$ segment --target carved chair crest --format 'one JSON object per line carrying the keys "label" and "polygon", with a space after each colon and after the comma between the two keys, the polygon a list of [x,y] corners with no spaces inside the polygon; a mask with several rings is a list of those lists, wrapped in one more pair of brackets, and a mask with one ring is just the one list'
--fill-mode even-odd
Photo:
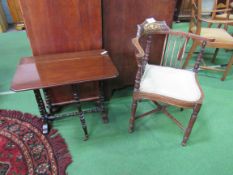
{"label": "carved chair crest", "polygon": [[152,34],[156,32],[166,32],[170,30],[170,29],[167,25],[165,21],[157,21],[153,18],[149,18],[145,20],[142,24],[138,25],[138,28],[137,37],[139,37],[143,35]]}

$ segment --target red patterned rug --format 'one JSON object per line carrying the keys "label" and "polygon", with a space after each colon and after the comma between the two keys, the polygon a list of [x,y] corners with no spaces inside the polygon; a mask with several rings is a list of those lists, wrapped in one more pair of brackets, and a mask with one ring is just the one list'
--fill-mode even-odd
{"label": "red patterned rug", "polygon": [[48,135],[43,135],[41,129],[43,124],[41,119],[37,117],[30,114],[24,114],[20,112],[16,111],[12,111],[0,110],[0,175],[66,175],[65,171],[67,167],[72,161],[71,156],[68,151],[67,146],[64,140],[58,133],[56,130],[52,129]]}

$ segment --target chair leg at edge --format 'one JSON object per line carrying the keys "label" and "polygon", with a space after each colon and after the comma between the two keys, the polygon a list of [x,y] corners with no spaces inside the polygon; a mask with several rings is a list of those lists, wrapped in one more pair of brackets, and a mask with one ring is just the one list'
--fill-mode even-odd
{"label": "chair leg at edge", "polygon": [[233,55],[228,63],[223,75],[224,76],[220,79],[223,81],[224,81],[227,75],[230,71],[233,63]]}
{"label": "chair leg at edge", "polygon": [[213,23],[208,23],[208,28],[211,28],[212,24]]}
{"label": "chair leg at edge", "polygon": [[194,124],[197,118],[197,116],[200,110],[201,106],[201,104],[196,104],[194,108],[193,107],[193,112],[191,116],[190,120],[188,124],[188,126],[185,131],[182,143],[182,146],[185,146],[188,140],[192,130]]}
{"label": "chair leg at edge", "polygon": [[137,100],[133,100],[131,111],[131,117],[129,123],[129,133],[132,133],[134,131],[135,117],[137,106]]}
{"label": "chair leg at edge", "polygon": [[196,48],[198,45],[198,43],[194,41],[193,42],[192,47],[191,48],[184,63],[182,67],[183,69],[187,67],[190,59],[192,58],[193,53],[196,49]]}
{"label": "chair leg at edge", "polygon": [[216,48],[214,54],[213,58],[212,59],[212,63],[215,63],[216,58],[219,51],[219,48]]}

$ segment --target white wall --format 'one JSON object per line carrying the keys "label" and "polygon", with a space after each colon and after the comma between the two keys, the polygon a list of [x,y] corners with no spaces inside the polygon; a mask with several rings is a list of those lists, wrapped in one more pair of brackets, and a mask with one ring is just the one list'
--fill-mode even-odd
{"label": "white wall", "polygon": [[203,0],[202,9],[204,11],[211,11],[213,9],[214,1],[216,0]]}

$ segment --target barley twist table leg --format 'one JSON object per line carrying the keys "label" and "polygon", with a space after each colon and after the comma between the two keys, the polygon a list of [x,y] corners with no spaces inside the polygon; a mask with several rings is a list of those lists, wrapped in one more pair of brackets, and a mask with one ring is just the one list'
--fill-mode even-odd
{"label": "barley twist table leg", "polygon": [[88,140],[88,134],[87,127],[83,111],[82,110],[81,104],[78,91],[78,85],[72,85],[73,94],[74,98],[76,101],[77,106],[79,114],[80,121],[84,132],[84,141]]}
{"label": "barley twist table leg", "polygon": [[41,94],[39,89],[35,89],[37,90],[34,90],[34,93],[36,100],[39,110],[40,114],[43,119],[43,126],[42,130],[43,134],[48,134],[49,130],[48,123],[48,114],[45,107]]}

